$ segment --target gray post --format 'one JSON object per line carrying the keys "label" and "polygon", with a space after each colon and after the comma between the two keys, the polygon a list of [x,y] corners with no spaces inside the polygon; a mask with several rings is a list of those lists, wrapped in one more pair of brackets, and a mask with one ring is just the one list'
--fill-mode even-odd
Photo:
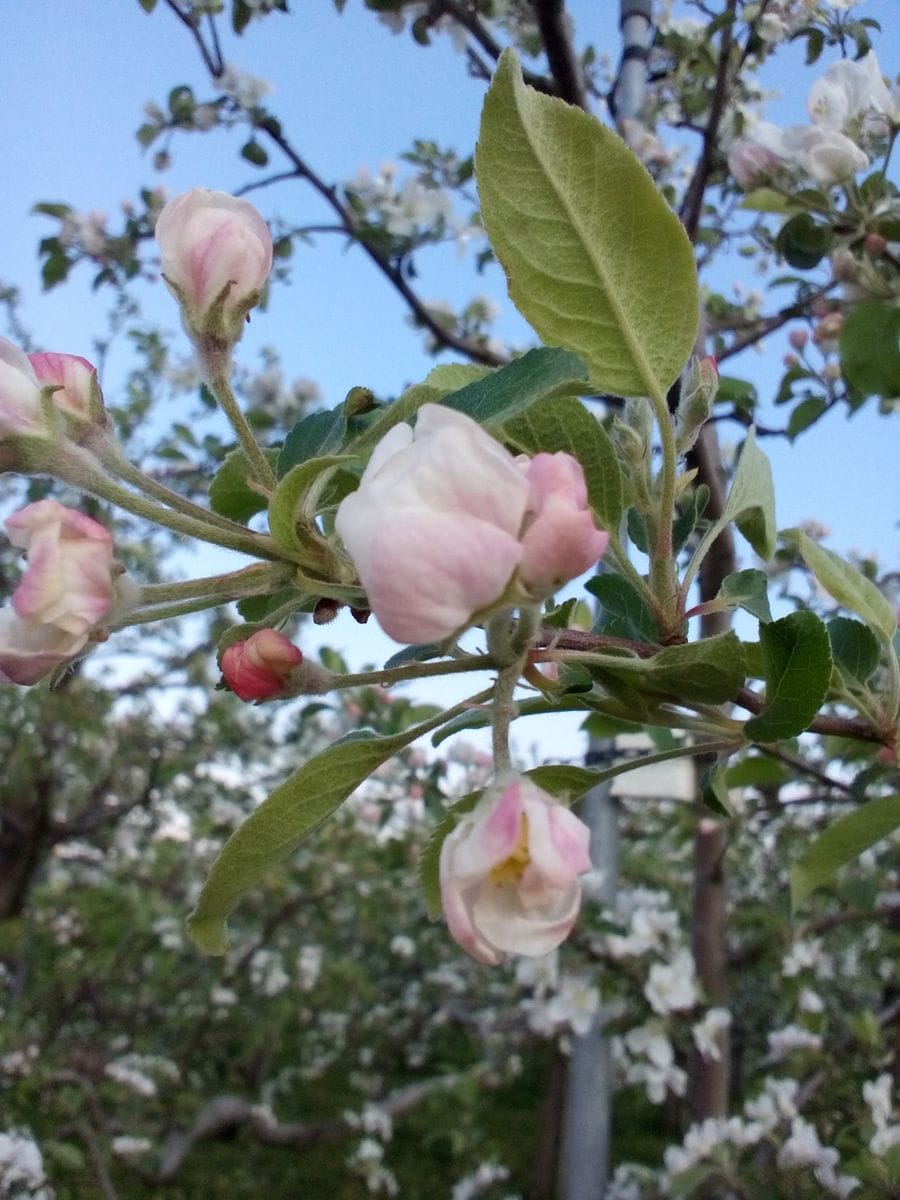
{"label": "gray post", "polygon": [[[563,1197],[567,1200],[603,1200],[609,1174],[610,1136],[612,1091],[611,1062],[609,1041],[602,1032],[603,1015],[602,1006],[587,1033],[573,1038],[567,1080],[562,1152]],[[591,790],[583,801],[580,814],[591,830],[591,860],[594,868],[603,874],[598,897],[603,904],[611,904],[616,893],[619,853],[618,801],[610,793],[610,783],[603,783]],[[610,760],[615,754],[615,740],[591,741],[588,762]]]}

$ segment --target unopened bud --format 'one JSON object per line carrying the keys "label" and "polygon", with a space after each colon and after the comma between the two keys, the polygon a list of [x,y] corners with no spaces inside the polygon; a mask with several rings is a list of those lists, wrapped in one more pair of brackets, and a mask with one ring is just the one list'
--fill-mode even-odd
{"label": "unopened bud", "polygon": [[859,262],[853,253],[845,247],[834,252],[831,257],[832,272],[835,279],[845,283],[851,283],[857,280],[859,272]]}
{"label": "unopened bud", "polygon": [[887,247],[887,241],[885,237],[877,233],[868,233],[863,242],[865,251],[870,257],[877,258],[881,256]]}
{"label": "unopened bud", "polygon": [[794,350],[798,352],[802,351],[806,345],[809,336],[808,331],[804,328],[795,328],[790,331],[788,338],[789,343]]}
{"label": "unopened bud", "polygon": [[681,398],[678,406],[676,424],[676,443],[679,454],[684,454],[693,447],[703,425],[709,418],[718,389],[719,376],[715,359],[709,356],[701,359],[692,358],[682,382]]}

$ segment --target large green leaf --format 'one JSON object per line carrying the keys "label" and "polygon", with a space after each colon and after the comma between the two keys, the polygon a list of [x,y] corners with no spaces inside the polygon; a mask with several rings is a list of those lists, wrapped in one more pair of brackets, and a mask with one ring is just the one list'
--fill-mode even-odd
{"label": "large green leaf", "polygon": [[797,611],[779,620],[760,626],[760,641],[766,686],[765,705],[761,714],[747,721],[744,727],[746,738],[757,743],[771,743],[795,736],[807,729],[825,699],[831,679],[832,661],[829,637],[824,623],[810,611]]}
{"label": "large green leaf", "polygon": [[860,615],[884,641],[890,641],[897,629],[897,622],[891,604],[878,588],[856,568],[832,552],[814,542],[804,532],[798,531],[797,542],[800,554],[818,581],[833,598],[845,608]]}
{"label": "large green leaf", "polygon": [[377,767],[419,737],[437,728],[447,716],[442,712],[431,719],[386,738],[364,731],[344,737],[304,764],[279,786],[227,841],[212,868],[188,922],[189,935],[202,950],[212,954],[223,954],[227,948],[226,919],[242,895],[296,849],[300,842],[326,820]]}
{"label": "large green leaf", "polygon": [[557,348],[536,348],[501,368],[446,396],[441,403],[467,415],[488,427],[497,426],[540,400],[558,396],[574,397],[589,390],[587,370],[578,357],[568,351]]}
{"label": "large green leaf", "polygon": [[829,621],[827,626],[835,666],[855,683],[865,683],[873,673],[878,665],[880,657],[880,646],[878,640],[867,625],[853,619],[842,617],[836,617]]}
{"label": "large green leaf", "polygon": [[503,439],[530,456],[542,451],[550,453],[565,451],[577,459],[583,467],[588,491],[589,502],[601,526],[617,534],[623,510],[623,486],[620,466],[612,443],[605,429],[593,415],[574,397],[563,397],[552,400],[542,400],[503,424]]}
{"label": "large green leaf", "polygon": [[673,694],[684,700],[715,704],[733,699],[745,681],[746,667],[743,646],[734,632],[730,631],[696,642],[668,647],[653,657],[640,662],[641,671],[638,677],[644,685],[656,691]]}
{"label": "large green leaf", "polygon": [[278,458],[276,471],[279,479],[285,476],[291,468],[310,459],[334,453],[340,450],[347,432],[347,420],[345,404],[334,409],[319,411],[308,414],[295,424],[287,436]]}
{"label": "large green leaf", "polygon": [[476,156],[476,169],[482,216],[492,246],[507,275],[511,298],[546,343],[571,348],[587,363],[595,386],[624,397],[664,393],[678,376],[690,354],[698,328],[699,304],[694,254],[683,227],[655,187],[647,171],[617,135],[580,110],[525,86],[515,53],[507,49],[501,57],[485,101]]}
{"label": "large green leaf", "polygon": [[658,631],[653,617],[640,593],[625,577],[609,572],[602,572],[587,582],[586,588],[600,603],[601,609],[594,631],[609,636],[654,643],[658,636]]}
{"label": "large green leaf", "polygon": [[840,867],[856,858],[867,849],[900,827],[900,794],[874,799],[828,826],[794,865],[791,874],[791,889],[792,902],[795,907],[812,892],[830,881]]}

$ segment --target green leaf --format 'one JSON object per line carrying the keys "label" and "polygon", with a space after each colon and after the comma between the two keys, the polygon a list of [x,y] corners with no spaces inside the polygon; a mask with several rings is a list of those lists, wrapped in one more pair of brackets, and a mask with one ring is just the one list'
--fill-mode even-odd
{"label": "green leaf", "polygon": [[240,898],[275,866],[291,854],[377,767],[421,736],[434,730],[445,719],[443,714],[386,738],[364,730],[344,737],[301,766],[263,802],[230,837],[214,863],[187,924],[189,935],[200,948],[209,954],[223,954],[227,948],[226,919]]}
{"label": "green leaf", "polygon": [[[708,751],[703,742],[626,760],[613,766],[596,770],[562,764],[536,767],[525,772],[536,784],[557,797],[566,797],[566,802],[573,802],[593,787],[632,770],[681,758],[700,756]],[[709,744],[709,750],[718,751],[721,747],[721,743]]]}
{"label": "green leaf", "polygon": [[792,211],[795,206],[791,199],[772,189],[764,188],[759,188],[745,195],[739,206],[742,209],[759,212],[786,214]]}
{"label": "green leaf", "polygon": [[725,780],[729,788],[776,786],[786,783],[794,778],[794,774],[785,764],[774,758],[765,755],[756,754],[748,756],[728,767],[725,774]]}
{"label": "green leaf", "polygon": [[832,662],[828,633],[822,621],[811,611],[797,611],[779,620],[760,626],[760,640],[766,686],[765,705],[761,714],[747,721],[744,727],[746,737],[756,743],[771,743],[795,736],[804,731],[813,720],[826,696],[831,678]]}
{"label": "green leaf", "polygon": [[633,682],[642,684],[660,692],[669,693],[687,701],[717,704],[733,699],[743,684],[746,676],[746,667],[743,647],[735,632],[730,631],[696,642],[668,647],[649,659],[639,660],[639,671],[633,672]]}
{"label": "green leaf", "polygon": [[849,618],[836,617],[829,621],[827,627],[835,666],[855,682],[864,684],[877,668],[880,657],[880,647],[877,639],[867,625]]}
{"label": "green leaf", "polygon": [[816,889],[830,882],[839,868],[853,860],[866,850],[900,827],[900,795],[892,795],[874,799],[828,826],[794,865],[791,872],[791,894],[793,907],[797,906]]}
{"label": "green leaf", "polygon": [[601,604],[601,613],[593,631],[611,636],[646,642],[655,642],[658,632],[654,619],[643,598],[633,585],[622,576],[606,572],[596,576],[587,582],[586,588]]}
{"label": "green leaf", "polygon": [[[800,554],[821,585],[840,605],[858,615],[887,643],[897,631],[897,623],[891,604],[875,584],[853,566],[831,551],[819,545],[799,530],[796,537]],[[788,538],[794,539],[795,531],[788,531]]]}
{"label": "green leaf", "polygon": [[802,432],[813,425],[828,409],[828,403],[824,398],[817,396],[809,396],[794,407],[791,412],[787,427],[787,436],[792,441]]}
{"label": "green leaf", "polygon": [[900,394],[900,308],[894,303],[882,303],[871,301],[858,304],[851,308],[847,315],[840,334],[840,347],[842,371],[851,384],[865,395],[896,397]]}
{"label": "green leaf", "polygon": [[466,363],[447,363],[433,368],[426,377],[424,384],[442,390],[447,394],[457,392],[471,384],[494,374],[496,368],[481,365]]}
{"label": "green leaf", "polygon": [[709,488],[704,484],[699,484],[690,491],[688,495],[679,502],[678,512],[673,523],[672,539],[673,543],[673,553],[677,554],[681,550],[696,527],[698,521],[703,514],[709,501]]}
{"label": "green leaf", "polygon": [[331,454],[341,449],[347,430],[346,408],[342,405],[334,409],[315,412],[307,415],[295,424],[288,434],[277,460],[276,473],[279,479],[283,478],[291,468],[312,458]]}
{"label": "green leaf", "polygon": [[323,488],[333,471],[349,461],[347,456],[331,455],[311,459],[292,468],[279,483],[269,503],[269,526],[271,534],[279,548],[288,552],[307,551],[312,547],[326,548],[326,542],[310,523],[305,526],[298,526],[298,512],[302,502],[311,490]]}
{"label": "green leaf", "polygon": [[757,569],[748,569],[731,574],[723,580],[717,599],[726,602],[728,609],[741,608],[765,623],[772,622],[772,617],[768,596],[768,580],[764,573]]}
{"label": "green leaf", "polygon": [[830,248],[833,236],[830,226],[816,222],[808,212],[801,212],[790,218],[781,229],[776,239],[776,250],[791,266],[801,270],[813,269],[818,264]]}
{"label": "green leaf", "polygon": [[[210,507],[218,514],[245,524],[253,515],[266,509],[269,498],[251,487],[248,481],[254,477],[243,449],[236,449],[227,455],[211,481],[209,492]],[[266,458],[274,466],[278,456],[278,451],[265,451]]]}
{"label": "green leaf", "polygon": [[622,397],[665,393],[688,360],[698,329],[699,303],[694,253],[683,227],[657,190],[645,168],[617,136],[586,113],[525,86],[515,53],[508,49],[501,55],[483,110],[475,164],[482,218],[493,248],[506,273],[511,299],[545,342],[573,350],[587,363],[594,385]]}
{"label": "green leaf", "polygon": [[702,774],[699,783],[699,792],[701,801],[706,808],[720,816],[729,818],[733,815],[729,806],[730,802],[727,779],[727,772],[724,762],[718,761]]}
{"label": "green leaf", "polygon": [[253,138],[243,145],[240,152],[241,156],[247,161],[256,166],[261,167],[267,165],[269,160],[268,154],[264,147]]}
{"label": "green leaf", "polygon": [[579,358],[568,351],[556,348],[536,348],[506,365],[446,396],[441,402],[489,427],[499,425],[539,400],[560,396],[575,396],[589,390],[587,370]]}
{"label": "green leaf", "polygon": [[534,404],[525,412],[504,423],[502,437],[521,451],[533,455],[539,452],[565,451],[577,459],[584,470],[589,502],[601,527],[618,534],[623,508],[623,483],[618,458],[608,434],[598,420],[575,397],[561,397],[551,401],[546,399]]}
{"label": "green leaf", "polygon": [[756,444],[755,431],[751,428],[743,445],[732,485],[721,520],[716,523],[716,530],[733,521],[758,555],[767,560],[773,556],[776,544],[776,524],[771,466],[767,457]]}

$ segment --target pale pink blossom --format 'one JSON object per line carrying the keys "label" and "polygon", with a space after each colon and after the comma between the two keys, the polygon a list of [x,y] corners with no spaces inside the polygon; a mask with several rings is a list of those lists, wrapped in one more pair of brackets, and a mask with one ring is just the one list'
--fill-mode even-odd
{"label": "pale pink blossom", "polygon": [[783,164],[781,158],[771,150],[751,139],[743,139],[734,144],[728,154],[728,165],[732,175],[741,188],[747,190],[770,181]]}
{"label": "pale pink blossom", "polygon": [[156,238],[162,252],[162,274],[168,286],[181,304],[186,327],[192,336],[214,335],[232,342],[239,339],[246,314],[259,300],[272,266],[273,250],[271,237],[266,223],[253,205],[226,193],[195,188],[169,201],[159,215],[156,226]]}
{"label": "pale pink blossom", "polygon": [[851,135],[886,136],[888,124],[900,124],[900,101],[896,94],[892,94],[885,83],[874,51],[870,50],[862,59],[855,61],[844,59],[832,64],[811,87],[808,97],[808,111],[815,124]]}
{"label": "pale pink blossom", "polygon": [[292,672],[303,660],[302,652],[282,634],[269,628],[258,631],[244,641],[233,643],[224,650],[221,661],[222,673],[230,689],[243,701],[268,699],[282,694]]}
{"label": "pale pink blossom", "polygon": [[41,406],[41,384],[27,355],[19,348],[5,338],[0,338],[0,439],[26,434],[39,433],[42,425]]}
{"label": "pale pink blossom", "polygon": [[559,452],[554,454],[539,453],[527,464],[526,477],[530,489],[519,571],[520,579],[533,594],[542,595],[550,594],[567,581],[584,573],[600,559],[608,546],[609,534],[597,530],[587,499],[587,489],[582,468],[572,456]]}
{"label": "pale pink blossom", "polygon": [[27,551],[27,567],[12,597],[12,607],[0,610],[0,679],[29,686],[57,667],[71,661],[83,651],[90,637],[113,607],[117,592],[114,585],[112,539],[105,528],[83,514],[48,499],[31,504],[8,519],[5,526],[12,544]]}
{"label": "pale pink blossom", "polygon": [[341,502],[334,525],[353,561],[371,607],[385,631],[399,642],[443,641],[486,615],[509,594],[518,567],[520,588],[509,604],[530,596],[538,600],[597,561],[606,546],[607,535],[598,532],[586,504],[586,489],[580,465],[568,455],[544,455],[519,463],[472,419],[447,407],[429,404],[419,408],[415,430],[404,424],[394,426],[376,446],[357,491]]}
{"label": "pale pink blossom", "polygon": [[451,935],[473,958],[490,965],[499,964],[508,953],[536,957],[546,954],[567,938],[579,911],[582,891],[577,877],[590,869],[588,828],[577,817],[525,777],[488,790],[471,814],[466,815],[443,842],[440,860],[440,882],[443,907]]}
{"label": "pale pink blossom", "polygon": [[80,356],[55,352],[44,352],[27,355],[32,367],[42,387],[52,386],[57,389],[53,394],[53,403],[59,410],[79,420],[90,420],[98,406],[102,404],[96,369],[89,361]]}

